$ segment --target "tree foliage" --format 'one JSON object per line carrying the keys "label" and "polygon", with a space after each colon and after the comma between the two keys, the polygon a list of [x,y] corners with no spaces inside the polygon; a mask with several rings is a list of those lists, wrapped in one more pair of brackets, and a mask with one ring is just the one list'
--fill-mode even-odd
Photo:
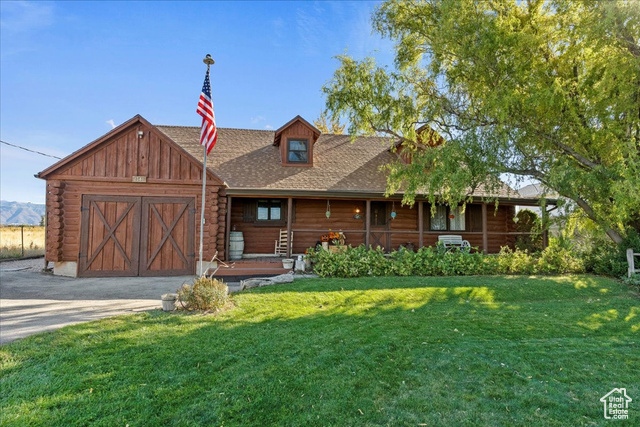
{"label": "tree foliage", "polygon": [[[450,203],[465,201],[478,186],[493,192],[500,186],[500,174],[509,173],[521,178],[532,177],[573,202],[614,241],[620,242],[628,229],[640,225],[640,3],[633,1],[508,0],[479,2],[455,0],[389,1],[379,5],[372,18],[375,31],[395,41],[395,67],[378,67],[372,58],[361,60],[339,55],[340,66],[323,89],[332,118],[348,117],[350,134],[383,134],[413,154],[409,165],[400,160],[388,166],[388,193],[404,191],[404,202],[412,203],[418,193]],[[446,143],[433,148],[421,141],[415,130],[425,123],[445,138]]]}
{"label": "tree foliage", "polygon": [[345,129],[346,125],[340,123],[340,118],[338,117],[334,120],[328,120],[326,112],[323,111],[318,118],[313,122],[315,127],[322,133],[339,134],[343,134]]}

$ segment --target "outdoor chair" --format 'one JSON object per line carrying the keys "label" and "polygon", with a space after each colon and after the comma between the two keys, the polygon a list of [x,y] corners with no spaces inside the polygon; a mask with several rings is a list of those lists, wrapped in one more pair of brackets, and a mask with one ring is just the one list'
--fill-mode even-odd
{"label": "outdoor chair", "polygon": [[[279,239],[275,240],[275,255],[282,255],[286,256],[288,247],[287,230],[280,230],[279,235]],[[293,240],[293,232],[291,232],[291,244]]]}
{"label": "outdoor chair", "polygon": [[627,254],[628,270],[628,277],[630,277],[634,274],[640,274],[640,268],[636,268],[635,266],[634,257],[640,257],[640,253],[634,253],[633,249],[632,248],[628,248],[626,254]]}

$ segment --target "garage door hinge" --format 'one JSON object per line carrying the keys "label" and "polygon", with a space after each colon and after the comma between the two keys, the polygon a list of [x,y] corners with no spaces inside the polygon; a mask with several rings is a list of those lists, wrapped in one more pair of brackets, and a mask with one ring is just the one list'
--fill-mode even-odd
{"label": "garage door hinge", "polygon": [[196,212],[196,209],[194,208],[195,209],[190,209],[189,212],[193,214],[197,213]]}
{"label": "garage door hinge", "polygon": [[195,253],[192,253],[187,256],[191,257],[195,257]]}
{"label": "garage door hinge", "polygon": [[90,209],[87,207],[81,207],[80,210],[83,211],[87,211]]}
{"label": "garage door hinge", "polygon": [[80,258],[86,258],[86,254],[79,253],[78,256]]}

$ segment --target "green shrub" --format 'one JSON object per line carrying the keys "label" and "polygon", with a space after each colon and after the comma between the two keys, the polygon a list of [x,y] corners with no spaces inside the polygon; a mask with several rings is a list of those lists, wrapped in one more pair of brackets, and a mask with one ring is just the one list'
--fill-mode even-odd
{"label": "green shrub", "polygon": [[541,273],[551,274],[578,273],[584,272],[584,261],[575,253],[573,246],[569,240],[561,238],[552,238],[548,247],[541,252],[538,262],[538,271]]}
{"label": "green shrub", "polygon": [[528,275],[537,273],[538,269],[538,265],[536,256],[531,254],[526,250],[522,250],[518,249],[514,250],[504,245],[497,256],[498,272],[504,274],[526,274]]}
{"label": "green shrub", "polygon": [[517,235],[515,243],[515,248],[532,253],[542,250],[543,242],[543,237],[541,232],[541,223],[540,219],[536,213],[528,209],[521,209],[516,216],[517,220],[515,232],[532,232],[536,234]]}
{"label": "green shrub", "polygon": [[635,230],[630,230],[627,234],[627,236],[620,245],[616,245],[609,239],[603,236],[594,237],[590,239],[583,252],[582,256],[584,260],[585,270],[597,274],[610,276],[619,278],[626,275],[628,267],[626,256],[626,249],[632,248],[636,251],[640,251],[640,234]]}
{"label": "green shrub", "polygon": [[228,288],[223,282],[215,279],[204,277],[195,278],[193,285],[184,284],[177,292],[179,301],[183,308],[190,310],[219,310],[225,306],[229,301]]}

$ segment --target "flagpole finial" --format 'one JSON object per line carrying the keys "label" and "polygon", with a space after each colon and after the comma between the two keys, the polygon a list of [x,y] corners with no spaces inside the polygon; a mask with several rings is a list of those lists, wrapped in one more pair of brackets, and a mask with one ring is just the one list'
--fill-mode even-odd
{"label": "flagpole finial", "polygon": [[207,66],[213,65],[215,62],[213,58],[212,58],[210,54],[207,54],[205,58],[203,60],[204,63],[208,65]]}

